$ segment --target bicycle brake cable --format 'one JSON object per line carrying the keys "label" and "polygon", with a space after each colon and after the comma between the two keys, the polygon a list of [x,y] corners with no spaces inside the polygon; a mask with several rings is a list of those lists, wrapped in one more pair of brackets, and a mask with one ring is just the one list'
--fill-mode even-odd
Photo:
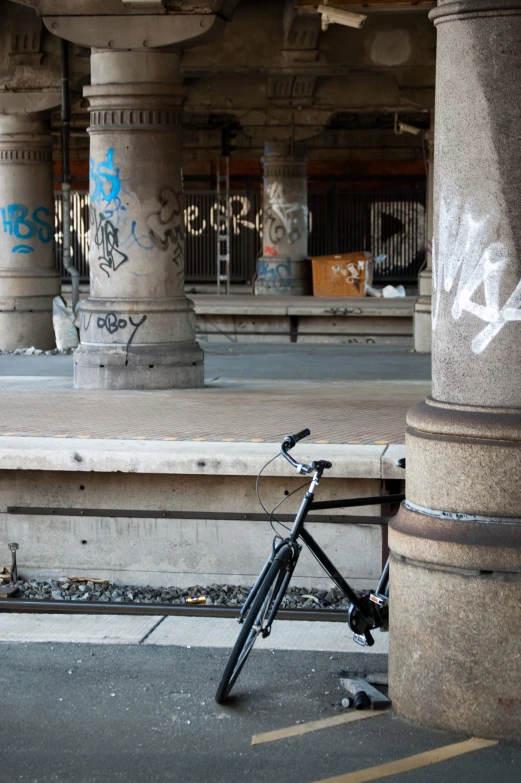
{"label": "bicycle brake cable", "polygon": [[256,479],[256,492],[257,498],[263,510],[268,516],[271,528],[275,534],[275,539],[279,539],[282,540],[282,536],[278,532],[273,525],[273,521],[279,524],[287,530],[291,530],[285,524],[273,518],[273,513],[290,497],[304,487],[308,485],[308,481],[298,487],[286,496],[269,512],[261,500],[259,489],[259,481],[262,474],[266,467],[279,457],[281,453],[278,453],[263,466],[259,472]]}

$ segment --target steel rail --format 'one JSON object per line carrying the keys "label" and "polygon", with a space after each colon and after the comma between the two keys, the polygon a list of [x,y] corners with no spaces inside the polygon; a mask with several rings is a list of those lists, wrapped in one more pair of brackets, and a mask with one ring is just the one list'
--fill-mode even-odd
{"label": "steel rail", "polygon": [[[105,602],[97,601],[93,602],[58,600],[42,600],[8,598],[0,600],[0,613],[75,614],[140,615],[151,616],[175,616],[235,618],[239,616],[239,607],[192,605],[129,603]],[[276,618],[293,621],[320,621],[347,622],[347,609],[322,609],[312,610],[300,608],[293,609],[280,609]]]}

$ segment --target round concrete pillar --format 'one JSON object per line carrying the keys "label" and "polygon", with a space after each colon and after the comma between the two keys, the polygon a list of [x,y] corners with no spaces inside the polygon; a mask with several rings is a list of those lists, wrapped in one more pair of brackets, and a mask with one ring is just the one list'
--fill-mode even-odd
{"label": "round concrete pillar", "polygon": [[182,89],[179,77],[179,55],[172,53],[145,51],[115,51],[93,50],[91,57],[91,86],[84,89],[90,103],[90,297],[81,307],[80,331],[81,343],[75,355],[75,387],[83,388],[122,389],[154,389],[195,387],[203,384],[203,355],[195,339],[195,315],[192,303],[184,296],[184,221],[181,166],[182,148]]}
{"label": "round concrete pillar", "polygon": [[414,308],[414,348],[417,353],[430,353],[432,345],[432,250],[433,228],[434,174],[434,134],[432,130],[425,133],[425,144],[428,150],[427,179],[426,217],[425,226],[426,230],[425,265],[419,275],[418,284],[418,296]]}
{"label": "round concrete pillar", "polygon": [[310,263],[308,255],[307,165],[305,155],[300,150],[294,150],[291,144],[272,143],[266,144],[263,160],[264,171],[263,188],[263,255],[258,261],[255,294],[290,295],[306,295],[312,292]]}
{"label": "round concrete pillar", "polygon": [[519,640],[521,617],[521,220],[521,150],[516,129],[520,126],[521,82],[517,77],[521,67],[521,1],[463,0],[454,3],[442,2],[430,13],[438,28],[435,141],[436,147],[433,279],[433,396],[409,413],[407,435],[407,499],[391,526],[390,689],[395,709],[402,715],[428,725],[480,736],[521,739],[521,658]]}
{"label": "round concrete pillar", "polygon": [[33,346],[42,349],[53,349],[55,345],[52,317],[52,300],[60,291],[60,279],[54,265],[54,211],[51,137],[48,122],[37,115],[0,115],[0,351]]}

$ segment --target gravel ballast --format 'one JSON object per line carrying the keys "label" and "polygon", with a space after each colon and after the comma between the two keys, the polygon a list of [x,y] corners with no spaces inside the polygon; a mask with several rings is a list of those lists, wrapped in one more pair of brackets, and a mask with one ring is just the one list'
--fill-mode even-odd
{"label": "gravel ballast", "polygon": [[[129,603],[162,604],[182,605],[191,603],[190,599],[205,597],[204,605],[240,607],[247,597],[250,587],[224,584],[197,585],[187,588],[173,586],[156,588],[149,586],[116,585],[110,582],[72,581],[65,577],[57,580],[41,581],[30,579],[21,579],[16,583],[19,588],[18,596],[23,599]],[[303,608],[308,609],[335,608],[346,611],[350,602],[335,588],[329,590],[310,589],[299,587],[290,587],[282,603],[282,608]]]}

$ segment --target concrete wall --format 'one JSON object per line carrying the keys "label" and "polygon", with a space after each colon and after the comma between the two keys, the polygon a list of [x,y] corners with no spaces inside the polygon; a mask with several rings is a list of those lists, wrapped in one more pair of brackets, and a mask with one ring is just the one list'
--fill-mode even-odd
{"label": "concrete wall", "polygon": [[[41,577],[85,575],[109,578],[119,584],[189,585],[222,582],[251,585],[269,553],[274,534],[267,521],[232,520],[226,514],[262,514],[255,492],[255,475],[275,451],[274,444],[190,443],[173,444],[150,441],[59,441],[35,438],[3,438],[2,465],[0,472],[0,551],[7,557],[7,542],[19,542],[19,573]],[[375,586],[386,552],[386,530],[371,523],[371,516],[380,514],[380,505],[352,510],[368,524],[309,523],[310,531],[356,588]],[[401,472],[393,467],[404,447],[311,445],[315,459],[328,454],[334,461],[333,477],[323,479],[320,488],[320,500],[378,495],[384,490],[386,478],[393,478]],[[261,498],[268,509],[306,481],[280,460],[272,464],[260,481]],[[311,587],[331,585],[310,555],[303,551],[294,584]],[[200,519],[163,518],[163,512],[201,512]],[[295,513],[301,492],[282,506],[282,513]],[[7,512],[12,507],[39,509],[39,514]],[[110,510],[139,512],[133,517],[111,516]],[[205,512],[225,515],[220,521],[205,517]],[[70,509],[70,514],[52,514],[52,508]],[[325,519],[336,512],[313,512]],[[140,509],[152,517],[139,516]]]}

